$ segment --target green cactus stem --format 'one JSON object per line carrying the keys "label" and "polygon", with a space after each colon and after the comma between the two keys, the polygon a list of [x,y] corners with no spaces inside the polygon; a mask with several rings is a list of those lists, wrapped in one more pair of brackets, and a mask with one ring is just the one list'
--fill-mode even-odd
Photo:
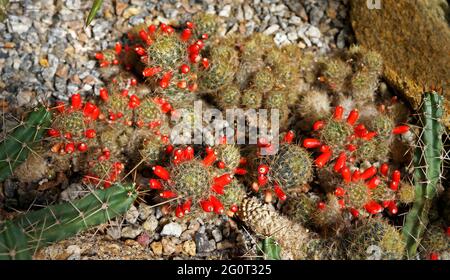
{"label": "green cactus stem", "polygon": [[407,253],[409,258],[415,257],[418,246],[424,232],[428,223],[428,214],[432,201],[436,194],[441,175],[443,162],[442,159],[443,146],[442,141],[443,128],[441,121],[443,110],[443,97],[436,92],[424,93],[422,108],[422,112],[419,120],[423,126],[421,130],[418,146],[415,151],[414,160],[415,172],[414,170],[415,199],[413,207],[407,215],[405,224],[403,230],[403,234],[407,247]]}
{"label": "green cactus stem", "polygon": [[0,260],[30,260],[31,256],[29,248],[27,242],[27,238],[22,229],[9,220],[3,224],[3,228],[0,224]]}
{"label": "green cactus stem", "polygon": [[105,190],[98,190],[77,201],[47,207],[43,209],[25,214],[18,217],[12,221],[6,222],[0,229],[0,259],[4,258],[8,259],[19,258],[31,258],[31,253],[39,248],[64,239],[76,234],[91,227],[107,222],[111,219],[126,212],[137,198],[137,192],[133,184],[125,185],[117,184]]}
{"label": "green cactus stem", "polygon": [[269,260],[280,260],[281,258],[280,256],[281,248],[274,239],[269,237],[264,239],[260,242],[260,248],[261,252],[263,255],[264,259]]}
{"label": "green cactus stem", "polygon": [[50,124],[51,114],[45,107],[40,107],[29,115],[27,119],[20,124],[12,133],[6,136],[4,140],[0,144],[0,182],[9,177],[17,166],[22,163],[27,159],[29,153],[32,149],[33,145],[40,141],[44,133]]}

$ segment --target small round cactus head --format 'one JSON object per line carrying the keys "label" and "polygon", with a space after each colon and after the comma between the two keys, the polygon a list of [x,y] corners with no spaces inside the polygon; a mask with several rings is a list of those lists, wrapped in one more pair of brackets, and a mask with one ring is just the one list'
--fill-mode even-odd
{"label": "small round cactus head", "polygon": [[317,203],[313,198],[304,193],[301,193],[296,196],[290,197],[284,204],[282,210],[283,214],[284,214],[292,220],[306,226],[310,226],[313,213],[316,209]]}
{"label": "small round cactus head", "polygon": [[381,204],[386,203],[388,203],[392,201],[395,201],[396,197],[396,192],[383,182],[384,183],[381,183],[373,189],[370,190],[371,198],[375,201]]}
{"label": "small round cactus head", "polygon": [[355,156],[358,161],[361,162],[367,161],[372,162],[376,162],[383,161],[387,160],[390,151],[389,142],[385,141],[381,141],[377,138],[374,138],[367,141],[357,141],[361,143],[359,143],[358,148],[355,152]]}
{"label": "small round cactus head", "polygon": [[257,109],[261,107],[263,100],[263,93],[259,91],[255,88],[249,88],[242,92],[241,103],[244,108],[249,109]]}
{"label": "small round cactus head", "polygon": [[348,83],[347,79],[352,72],[351,66],[346,63],[339,58],[330,58],[324,61],[322,75],[323,79],[327,85],[332,91],[337,92],[344,92],[348,87]]}
{"label": "small round cactus head", "polygon": [[345,205],[351,209],[354,209],[359,210],[364,209],[364,207],[370,200],[370,194],[369,190],[364,182],[360,181],[356,182],[353,182],[343,187],[344,192],[343,199],[344,203],[345,201]]}
{"label": "small round cactus head", "polygon": [[389,114],[379,114],[373,118],[367,124],[368,129],[377,133],[377,136],[384,139],[389,139],[392,135],[392,131],[395,126],[393,119],[391,118]]}
{"label": "small round cactus head", "polygon": [[176,35],[178,34],[163,32],[165,31],[159,31],[154,34],[153,38],[153,43],[148,46],[147,50],[148,58],[147,65],[153,67],[159,67],[164,68],[168,71],[174,71],[178,70],[177,68],[185,62],[187,55],[187,47],[185,43]]}
{"label": "small round cactus head", "polygon": [[87,172],[84,176],[84,181],[99,187],[107,188],[111,187],[114,183],[121,180],[125,166],[119,159],[111,155],[110,151],[106,148],[102,149],[98,149],[91,153],[86,163],[86,168]]}
{"label": "small round cactus head", "polygon": [[194,148],[190,146],[174,148],[172,152],[171,163],[168,167],[157,165],[152,166],[152,170],[156,178],[149,179],[149,185],[150,189],[157,190],[160,198],[165,200],[169,199],[169,207],[175,209],[175,214],[179,219],[191,212],[199,211],[208,212],[213,212],[217,214],[230,214],[236,212],[243,194],[239,184],[230,184],[235,180],[234,173],[224,173],[218,161],[218,153],[215,148],[207,147],[205,156],[202,158],[195,157],[194,152]]}
{"label": "small round cactus head", "polygon": [[312,126],[315,122],[319,120],[328,119],[331,114],[331,101],[327,93],[322,91],[311,90],[305,93],[300,99],[298,105],[298,110],[299,114],[302,119],[300,126],[301,130],[310,130]]}
{"label": "small round cactus head", "polygon": [[236,168],[240,165],[241,157],[240,151],[238,146],[237,145],[227,144],[220,144],[216,146],[215,145],[215,150],[217,153],[217,159],[218,161],[217,166],[225,172],[234,172]]}
{"label": "small round cactus head", "polygon": [[234,216],[234,215],[239,209],[239,207],[246,196],[246,190],[243,184],[242,184],[237,180],[233,180],[228,187],[224,189],[224,193],[220,196],[220,200],[222,201],[224,207],[227,211],[228,216]]}
{"label": "small round cactus head", "polygon": [[203,39],[206,35],[207,37],[205,38],[211,37],[211,38],[215,37],[218,31],[219,23],[219,19],[216,15],[207,13],[197,13],[193,16],[192,20],[195,26],[194,31],[195,36],[199,39]]}
{"label": "small round cactus head", "polygon": [[265,193],[266,201],[272,201],[272,192],[274,192],[277,198],[282,201],[286,200],[287,196],[285,192],[298,188],[303,189],[305,185],[311,181],[312,177],[312,161],[307,150],[293,143],[294,135],[294,131],[289,131],[281,136],[282,140],[278,147],[278,149],[274,154],[265,155],[261,154],[261,148],[270,149],[274,147],[270,144],[266,143],[264,139],[259,139],[257,153],[258,157],[252,159],[250,168],[252,171],[251,175],[253,182],[251,182],[253,190],[257,192],[261,190]]}
{"label": "small round cactus head", "polygon": [[352,96],[357,103],[364,104],[369,103],[374,101],[375,96],[375,92],[378,87],[378,76],[373,76],[370,72],[366,71],[358,71],[352,76],[351,81]]}
{"label": "small round cactus head", "polygon": [[207,69],[199,73],[199,85],[200,91],[205,92],[210,92],[217,91],[226,86],[230,85],[233,80],[239,64],[237,51],[233,47],[226,45],[215,45],[211,46],[208,57],[211,62],[211,66]]}
{"label": "small round cactus head", "polygon": [[363,221],[359,224],[346,235],[347,258],[354,260],[367,260],[371,259],[386,260],[396,260],[403,259],[405,252],[405,245],[400,232],[397,229],[381,218],[371,218]]}
{"label": "small round cactus head", "polygon": [[291,144],[282,144],[278,153],[270,159],[269,166],[271,167],[269,171],[268,176],[272,178],[282,186],[287,189],[300,186],[309,182],[312,177],[312,164],[309,153],[303,148],[297,145]]}
{"label": "small round cactus head", "polygon": [[75,154],[84,153],[90,148],[97,147],[97,134],[98,120],[101,114],[99,107],[90,102],[83,102],[80,94],[72,94],[70,104],[66,104],[59,102],[56,107],[58,113],[55,114],[51,128],[47,132],[49,142],[52,147],[51,150],[56,153],[70,155]]}
{"label": "small round cactus head", "polygon": [[154,137],[148,137],[142,141],[142,145],[140,149],[139,148],[139,153],[142,161],[149,165],[153,165],[157,163],[162,160],[164,152],[165,152],[166,148],[166,143],[159,137],[155,135]]}
{"label": "small round cactus head", "polygon": [[252,80],[252,84],[256,89],[257,90],[261,92],[268,92],[274,87],[275,83],[275,78],[270,67],[265,67],[267,68],[262,69],[256,73],[255,74]]}
{"label": "small round cactus head", "polygon": [[363,69],[369,72],[372,76],[377,76],[381,74],[383,69],[383,61],[381,55],[375,51],[369,50],[364,47],[360,45],[352,45],[349,49],[348,54],[347,52],[348,59],[351,59],[357,69]]}
{"label": "small round cactus head", "polygon": [[[144,126],[148,127],[152,129],[159,127],[165,118],[163,109],[165,108],[164,105],[169,103],[164,102],[161,105],[161,99],[146,97],[139,101],[141,103],[135,108],[134,115],[134,122],[139,128]],[[171,109],[171,105],[166,105],[167,107],[166,112]]]}
{"label": "small round cactus head", "polygon": [[260,33],[254,33],[246,39],[244,43],[242,48],[241,59],[244,61],[251,61],[257,58],[261,58],[267,51],[276,47],[272,38],[273,37]]}
{"label": "small round cactus head", "polygon": [[443,224],[438,222],[431,225],[429,225],[420,243],[422,248],[420,254],[423,259],[429,259],[438,260],[436,259],[445,260],[450,260],[450,239],[449,228],[444,228]]}
{"label": "small round cactus head", "polygon": [[331,234],[335,233],[343,227],[344,223],[344,218],[341,210],[343,205],[339,202],[339,198],[332,194],[328,194],[326,202],[318,202],[312,216],[312,221],[315,227],[319,229],[321,232],[326,233],[332,231]]}
{"label": "small round cactus head", "polygon": [[415,190],[414,186],[409,183],[401,181],[398,191],[398,194],[397,194],[399,202],[403,204],[409,204],[414,202],[415,196]]}
{"label": "small round cactus head", "polygon": [[239,107],[241,102],[240,103],[241,94],[240,90],[237,86],[233,85],[227,85],[222,89],[218,90],[216,94],[214,99],[217,105],[222,109],[238,108]]}

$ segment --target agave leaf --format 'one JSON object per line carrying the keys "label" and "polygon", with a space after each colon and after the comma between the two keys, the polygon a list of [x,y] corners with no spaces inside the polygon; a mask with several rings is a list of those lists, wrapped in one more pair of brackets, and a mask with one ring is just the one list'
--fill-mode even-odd
{"label": "agave leaf", "polygon": [[103,0],[94,0],[94,2],[92,6],[88,16],[86,20],[85,24],[86,28],[92,21],[96,15],[98,11],[101,7],[103,3]]}

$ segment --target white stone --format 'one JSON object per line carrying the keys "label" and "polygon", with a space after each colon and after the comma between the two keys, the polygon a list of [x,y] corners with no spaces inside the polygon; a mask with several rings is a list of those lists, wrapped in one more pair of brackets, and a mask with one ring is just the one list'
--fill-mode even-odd
{"label": "white stone", "polygon": [[133,204],[127,212],[126,211],[125,219],[127,222],[131,224],[135,224],[136,223],[139,216],[139,212],[137,208],[136,208]]}
{"label": "white stone", "polygon": [[7,18],[9,19],[8,25],[10,32],[21,34],[28,31],[31,27],[32,26],[32,22],[30,18],[23,16],[19,16],[11,15]]}
{"label": "white stone", "polygon": [[263,34],[268,35],[272,34],[277,31],[278,31],[280,27],[278,27],[280,26],[275,24],[270,26],[263,32]]}
{"label": "white stone", "polygon": [[231,12],[231,5],[225,5],[219,13],[219,16],[225,17],[229,17]]}
{"label": "white stone", "polygon": [[321,37],[321,33],[319,29],[318,28],[314,26],[310,26],[306,32],[305,31],[305,35],[311,38],[319,38]]}
{"label": "white stone", "polygon": [[285,33],[277,33],[274,38],[274,42],[279,46],[282,46],[289,43],[288,39]]}
{"label": "white stone", "polygon": [[247,4],[243,6],[244,10],[244,16],[245,20],[249,20],[253,18],[254,12],[252,8]]}
{"label": "white stone", "polygon": [[297,32],[290,32],[287,34],[287,38],[292,42],[294,42],[298,39],[298,35]]}
{"label": "white stone", "polygon": [[154,215],[149,215],[147,219],[142,225],[144,229],[149,235],[154,233],[156,229],[158,226],[158,221]]}
{"label": "white stone", "polygon": [[180,236],[182,232],[182,228],[180,224],[173,222],[170,223],[165,225],[162,230],[161,232],[161,236],[171,236],[178,237]]}

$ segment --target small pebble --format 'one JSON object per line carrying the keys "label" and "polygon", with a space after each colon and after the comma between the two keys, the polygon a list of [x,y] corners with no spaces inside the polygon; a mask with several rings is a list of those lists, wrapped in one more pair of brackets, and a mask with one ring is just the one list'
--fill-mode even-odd
{"label": "small pebble", "polygon": [[163,228],[161,232],[161,235],[164,236],[171,236],[178,237],[180,236],[182,232],[182,228],[180,224],[172,222],[173,223],[166,224]]}

